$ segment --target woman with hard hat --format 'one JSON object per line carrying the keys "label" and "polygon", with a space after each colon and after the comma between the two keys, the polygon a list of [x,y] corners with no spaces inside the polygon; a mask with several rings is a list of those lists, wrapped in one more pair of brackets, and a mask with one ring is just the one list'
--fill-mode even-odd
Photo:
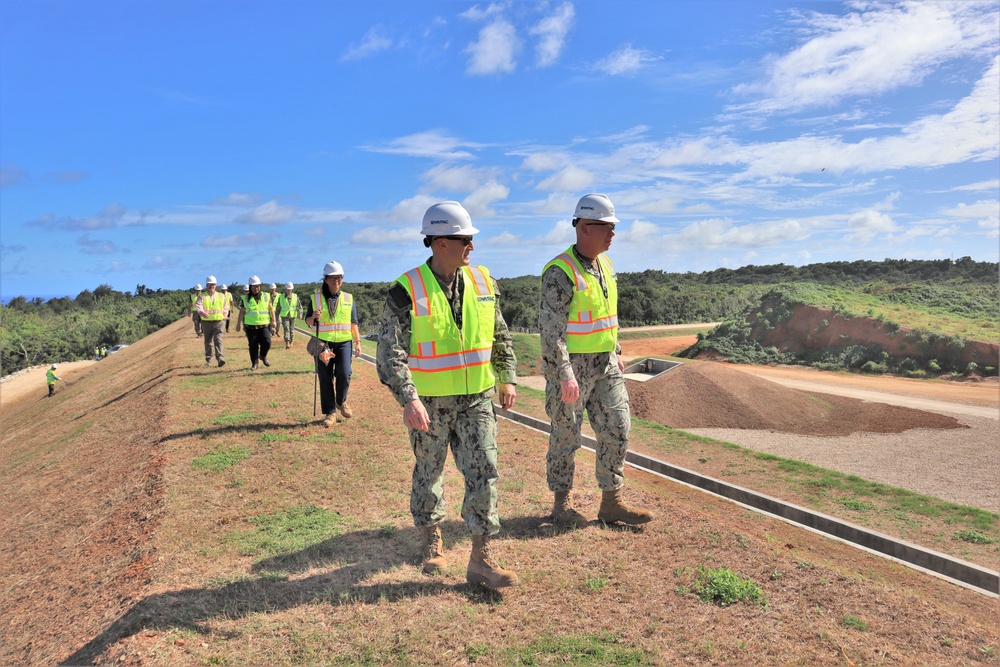
{"label": "woman with hard hat", "polygon": [[305,320],[315,334],[335,356],[325,364],[317,357],[315,361],[320,388],[321,405],[324,416],[323,424],[328,428],[337,423],[337,409],[345,420],[354,416],[346,401],[350,384],[352,357],[360,356],[360,334],[356,305],[353,295],[342,290],[344,269],[336,260],[325,264],[323,271],[323,283],[321,289],[313,294],[307,303]]}
{"label": "woman with hard hat", "polygon": [[249,278],[247,287],[248,293],[242,296],[239,315],[237,319],[236,329],[238,333],[242,326],[246,328],[252,370],[258,370],[258,362],[262,362],[266,366],[270,366],[267,356],[271,345],[271,334],[275,321],[275,313],[273,304],[268,293],[262,292],[260,277],[253,275]]}

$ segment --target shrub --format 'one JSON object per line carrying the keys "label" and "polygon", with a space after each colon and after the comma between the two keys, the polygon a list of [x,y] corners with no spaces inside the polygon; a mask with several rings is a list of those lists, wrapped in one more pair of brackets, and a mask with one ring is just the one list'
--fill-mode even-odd
{"label": "shrub", "polygon": [[866,373],[877,374],[884,374],[888,372],[888,368],[886,364],[872,361],[868,361],[861,366],[861,371]]}
{"label": "shrub", "polygon": [[759,586],[748,578],[741,578],[729,568],[721,568],[713,570],[709,570],[700,565],[697,571],[697,581],[693,588],[703,602],[711,602],[723,607],[741,601],[753,602],[765,607],[767,601]]}

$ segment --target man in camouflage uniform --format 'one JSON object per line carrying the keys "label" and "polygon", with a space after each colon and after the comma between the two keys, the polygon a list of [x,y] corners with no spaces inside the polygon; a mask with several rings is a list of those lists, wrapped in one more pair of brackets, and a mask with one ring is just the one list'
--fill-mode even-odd
{"label": "man in camouflage uniform", "polygon": [[580,200],[572,223],[576,231],[576,243],[548,263],[543,270],[539,319],[543,370],[546,380],[546,411],[552,423],[547,458],[547,484],[555,496],[552,517],[559,526],[582,528],[590,521],[573,507],[570,491],[573,487],[576,451],[582,445],[579,438],[585,409],[597,437],[596,477],[603,494],[597,519],[607,523],[644,524],[652,519],[650,512],[626,506],[621,498],[630,424],[630,411],[617,335],[617,283],[612,264],[604,253],[610,248],[617,219],[612,202],[605,194],[589,194]]}
{"label": "man in camouflage uniform", "polygon": [[383,312],[376,362],[379,379],[388,386],[401,406],[416,460],[412,476],[411,513],[423,536],[423,571],[431,575],[447,566],[438,524],[446,517],[443,483],[443,471],[449,445],[466,484],[461,514],[472,536],[473,546],[466,574],[467,581],[497,588],[517,584],[517,575],[500,567],[490,554],[490,538],[499,531],[497,504],[497,426],[492,401],[496,387],[502,409],[510,409],[516,400],[516,364],[511,337],[501,313],[496,284],[485,267],[469,265],[473,234],[477,233],[466,210],[456,202],[443,202],[429,208],[423,219],[424,246],[432,249],[432,258],[403,275],[390,287]]}

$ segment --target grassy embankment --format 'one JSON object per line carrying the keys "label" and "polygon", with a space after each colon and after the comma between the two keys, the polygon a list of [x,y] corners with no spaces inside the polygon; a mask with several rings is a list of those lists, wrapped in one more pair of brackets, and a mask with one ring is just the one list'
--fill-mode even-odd
{"label": "grassy embankment", "polygon": [[[874,649],[925,664],[968,664],[998,651],[994,601],[688,489],[631,471],[631,496],[656,511],[659,519],[642,531],[604,530],[555,531],[542,520],[552,500],[544,485],[545,436],[503,421],[500,427],[502,533],[496,555],[521,575],[521,586],[501,595],[476,590],[463,583],[469,540],[458,517],[461,481],[450,461],[444,476],[451,509],[443,527],[451,564],[441,578],[420,575],[417,541],[408,510],[411,455],[398,408],[367,363],[358,362],[351,400],[358,417],[329,431],[316,425],[312,415],[312,373],[302,348],[272,351],[272,368],[254,374],[247,369],[241,336],[228,336],[229,365],[223,370],[202,366],[199,340],[179,340],[172,358],[148,357],[168,390],[160,443],[165,491],[155,536],[157,559],[147,591],[115,613],[82,612],[66,622],[88,623],[90,644],[75,654],[150,665],[241,664],[675,664],[679,662],[843,664],[843,658],[863,663]],[[732,456],[748,468],[769,467],[777,485],[805,485],[836,509],[841,490],[836,476],[641,422],[634,432],[636,446],[659,448],[664,456]],[[892,511],[950,534],[964,525],[995,537],[996,518],[923,499],[918,510],[899,506]],[[578,504],[588,516],[596,513],[592,455],[579,455]],[[724,581],[747,600],[725,608],[708,603]],[[522,387],[519,409],[538,414],[541,393]],[[22,475],[49,474],[48,453],[33,466],[21,456]],[[60,439],[60,457],[73,456],[74,438]],[[118,363],[148,353],[140,344]],[[858,487],[849,496],[890,490]],[[97,370],[114,382],[112,365]]]}

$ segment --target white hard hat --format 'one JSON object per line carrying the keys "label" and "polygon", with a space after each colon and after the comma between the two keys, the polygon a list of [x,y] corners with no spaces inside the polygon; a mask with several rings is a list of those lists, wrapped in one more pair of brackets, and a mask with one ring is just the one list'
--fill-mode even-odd
{"label": "white hard hat", "polygon": [[198,291],[202,290],[203,289],[201,284],[196,284],[195,290]]}
{"label": "white hard hat", "polygon": [[422,222],[421,234],[428,236],[473,235],[480,231],[473,227],[470,214],[461,204],[455,201],[446,201],[431,206],[425,213]]}
{"label": "white hard hat", "polygon": [[248,281],[248,286],[257,285],[261,285],[261,281],[259,277],[255,275],[251,275]]}
{"label": "white hard hat", "polygon": [[206,280],[206,285],[215,284],[217,283],[215,276],[209,275]]}
{"label": "white hard hat", "polygon": [[290,290],[294,289],[294,286],[292,282],[287,282],[285,286],[285,289]]}
{"label": "white hard hat", "polygon": [[323,269],[323,273],[324,277],[328,276],[332,276],[336,275],[343,276],[344,272],[342,266],[338,262],[334,261],[330,261],[325,264]]}
{"label": "white hard hat", "polygon": [[276,290],[277,289],[277,285],[275,283],[271,283],[270,285],[270,289],[272,290]]}
{"label": "white hard hat", "polygon": [[55,370],[57,368],[57,364],[52,364],[51,366],[51,370]]}
{"label": "white hard hat", "polygon": [[588,194],[581,198],[578,203],[573,217],[605,222],[618,223],[619,219],[615,215],[615,209],[613,204],[606,194]]}
{"label": "white hard hat", "polygon": [[226,291],[228,288],[226,284],[221,284],[219,287],[220,290]]}

